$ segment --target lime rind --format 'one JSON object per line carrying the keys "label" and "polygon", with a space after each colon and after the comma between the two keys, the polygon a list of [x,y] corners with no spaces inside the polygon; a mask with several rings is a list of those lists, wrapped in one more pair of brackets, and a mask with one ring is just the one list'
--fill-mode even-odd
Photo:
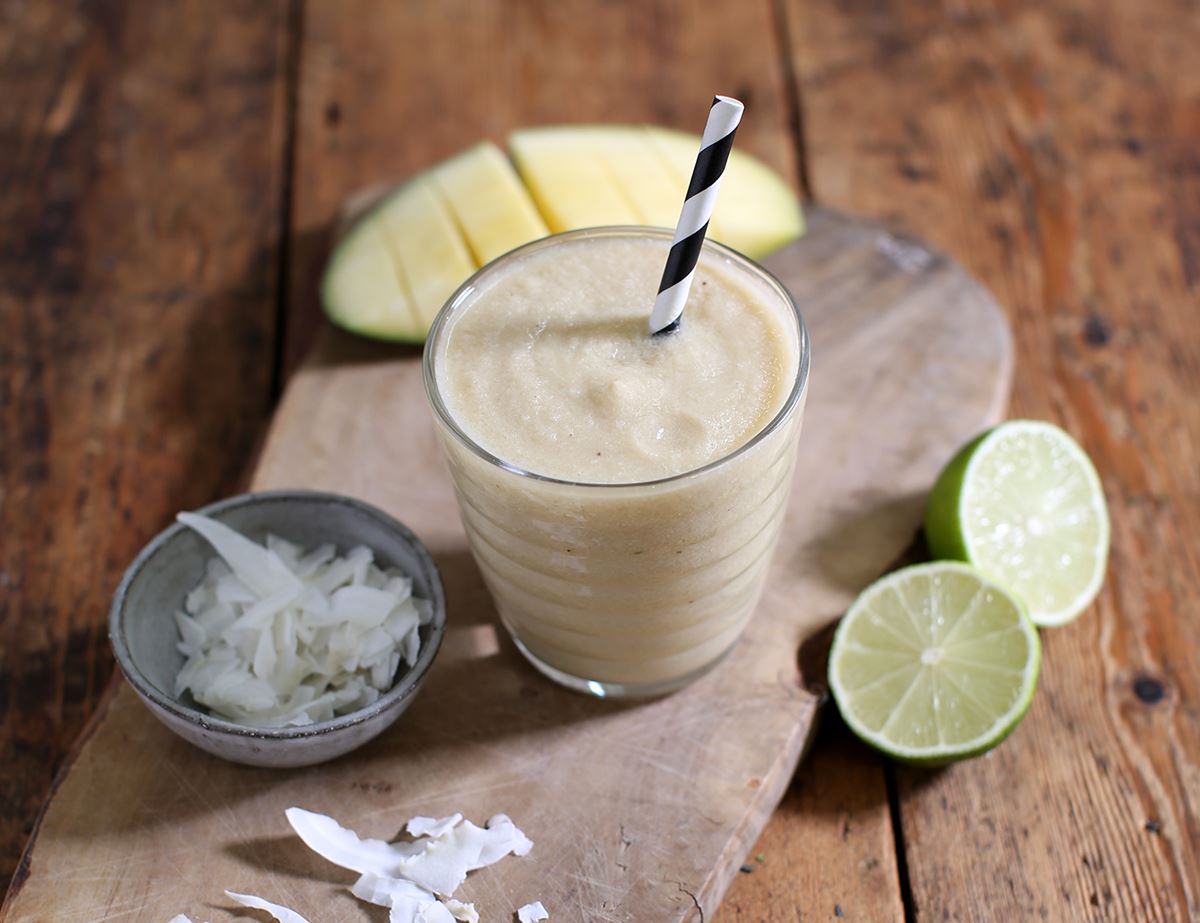
{"label": "lime rind", "polygon": [[995,430],[991,428],[969,442],[959,451],[940,473],[931,491],[926,512],[925,529],[927,543],[934,558],[963,561],[968,560],[967,551],[959,528],[962,488],[968,464],[977,449]]}
{"label": "lime rind", "polygon": [[[940,524],[929,533],[931,549],[935,555],[969,562],[1025,599],[1033,622],[1040,627],[1059,627],[1077,618],[1098,595],[1106,575],[1111,529],[1101,481],[1092,461],[1074,439],[1059,427],[1043,421],[1017,420],[999,425],[974,440],[959,453],[939,478],[932,494],[928,521]],[[1007,441],[1023,437],[1046,439],[1055,451],[1064,453],[1085,479],[1089,518],[1085,524],[1095,528],[1084,540],[1065,534],[1062,521],[1056,523],[1064,557],[1077,567],[1091,560],[1092,567],[1081,589],[1069,599],[1046,605],[1047,588],[1056,582],[1043,577],[1021,582],[994,562],[978,537],[972,538],[972,529],[964,527],[978,503],[972,486],[987,484],[990,479],[979,474],[979,469],[988,464],[992,453],[1002,449]],[[944,508],[955,500],[956,504],[951,511]]]}
{"label": "lime rind", "polygon": [[[965,563],[939,561],[898,570],[868,587],[849,609],[836,630],[830,656],[829,686],[845,722],[858,737],[896,760],[916,765],[936,765],[984,753],[1002,741],[1023,717],[1032,701],[1040,668],[1040,641],[1021,599]],[[975,587],[971,600],[954,612],[931,601],[946,596],[947,581]],[[986,724],[981,731],[966,740],[943,740],[943,724]],[[885,594],[896,594],[903,617],[888,619],[874,607]],[[1007,608],[1009,620],[998,627],[977,617],[986,596],[990,613]],[[934,669],[921,655],[930,646],[944,648]],[[1010,704],[998,712],[981,699],[1005,700]],[[863,630],[877,635],[878,644],[864,643]],[[916,598],[928,604],[914,612],[910,602]]]}

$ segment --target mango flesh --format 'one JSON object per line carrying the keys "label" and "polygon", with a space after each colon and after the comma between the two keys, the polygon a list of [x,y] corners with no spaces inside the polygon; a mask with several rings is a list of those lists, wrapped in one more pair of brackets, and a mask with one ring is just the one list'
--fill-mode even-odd
{"label": "mango flesh", "polygon": [[548,230],[509,161],[494,144],[485,141],[436,166],[429,171],[431,181],[449,207],[479,267],[518,246],[548,234]]}
{"label": "mango flesh", "polygon": [[435,315],[457,288],[480,266],[508,250],[549,233],[508,159],[495,145],[485,142],[468,149],[403,184],[357,222],[338,245],[330,259],[321,284],[321,299],[327,315],[336,325],[370,338],[418,344],[423,342]]}
{"label": "mango flesh", "polygon": [[646,223],[634,201],[627,197],[611,166],[611,139],[633,132],[637,129],[565,126],[517,132],[509,136],[509,147],[516,167],[552,232],[606,225],[629,225]]}
{"label": "mango flesh", "polygon": [[[491,142],[478,144],[420,174],[389,195],[350,229],[330,257],[320,291],[327,315],[336,324],[366,337],[420,344],[441,306],[476,269],[511,249],[554,232],[601,225],[624,224],[674,227],[699,147],[698,136],[652,126],[629,125],[537,127],[512,133],[508,141],[513,161]],[[803,233],[800,204],[786,182],[759,160],[734,148],[725,172],[708,236],[758,259]]]}
{"label": "mango flesh", "polygon": [[[644,224],[671,227],[675,226],[699,148],[698,136],[652,126],[564,126],[521,130],[510,135],[509,146],[516,166],[554,232],[604,224]],[[803,221],[799,204],[787,183],[764,163],[734,147],[725,172],[707,236],[757,259],[803,233]]]}
{"label": "mango flesh", "polygon": [[[633,201],[640,214],[640,223],[653,226],[674,228],[678,221],[691,174],[691,164],[682,175],[671,164],[656,156],[654,148],[647,142],[653,129],[648,126],[634,126],[628,129],[611,131],[603,126],[595,133],[601,137],[608,135],[603,141],[610,170],[625,195]],[[699,148],[699,137],[693,137],[695,149],[692,154],[693,163]]]}
{"label": "mango flesh", "polygon": [[[740,150],[735,146],[728,161],[709,230],[709,236],[755,259],[765,256],[803,233],[804,225],[799,201],[781,176],[758,159]],[[647,126],[646,131],[656,150],[682,180],[682,189],[686,191],[700,142],[696,136],[664,128]]]}
{"label": "mango flesh", "polygon": [[358,334],[386,340],[414,341],[414,333],[422,324],[397,271],[390,246],[380,225],[373,221],[358,224],[346,236],[326,269],[321,286],[321,296],[327,314],[335,324]]}
{"label": "mango flesh", "polygon": [[[423,174],[389,197],[378,210],[379,222],[413,308],[411,329],[428,329],[440,307],[477,267],[459,231],[453,216],[427,177]],[[420,233],[412,233],[413,229],[420,229]]]}

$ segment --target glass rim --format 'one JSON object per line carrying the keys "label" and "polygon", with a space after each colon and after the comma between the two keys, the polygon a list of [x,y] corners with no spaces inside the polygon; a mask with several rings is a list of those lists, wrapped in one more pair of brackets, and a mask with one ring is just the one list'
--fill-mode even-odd
{"label": "glass rim", "polygon": [[603,489],[622,489],[660,487],[702,476],[753,449],[788,420],[807,392],[811,354],[811,346],[806,324],[795,298],[777,277],[758,262],[719,242],[705,239],[702,249],[727,259],[764,280],[790,308],[795,321],[799,347],[798,365],[792,387],[777,413],[749,439],[727,453],[700,466],[663,477],[640,481],[601,482],[566,479],[531,471],[497,456],[476,442],[459,426],[446,406],[436,380],[435,357],[438,343],[451,315],[475,290],[480,279],[516,257],[575,239],[610,237],[650,237],[670,241],[675,233],[669,228],[629,225],[614,225],[563,231],[540,238],[510,250],[476,270],[450,297],[436,315],[426,339],[422,359],[422,377],[428,401],[438,421],[466,448],[483,461],[518,476],[558,486]]}

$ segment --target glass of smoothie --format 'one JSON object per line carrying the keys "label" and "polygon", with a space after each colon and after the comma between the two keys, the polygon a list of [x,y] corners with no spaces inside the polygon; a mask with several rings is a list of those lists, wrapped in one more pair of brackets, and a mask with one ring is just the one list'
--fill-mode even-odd
{"label": "glass of smoothie", "polygon": [[709,670],[731,649],[755,609],[786,510],[807,388],[810,348],[802,317],[787,290],[759,265],[719,244],[705,243],[679,330],[651,337],[647,321],[671,241],[670,230],[615,226],[562,233],[519,248],[485,266],[461,287],[434,321],[424,353],[424,381],[472,550],[507,631],[537,669],[570,688],[602,696],[649,696],[676,690]]}

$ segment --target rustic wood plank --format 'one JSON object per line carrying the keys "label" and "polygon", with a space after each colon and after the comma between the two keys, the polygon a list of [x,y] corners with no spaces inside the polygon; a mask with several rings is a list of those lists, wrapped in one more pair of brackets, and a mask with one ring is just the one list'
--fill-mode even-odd
{"label": "rustic wood plank", "polygon": [[1200,23],[1193,6],[1162,0],[1134,4],[965,0],[944,7],[902,0],[869,4],[795,0],[785,7],[804,114],[809,176],[818,201],[895,219],[954,253],[999,295],[1014,321],[1019,349],[1015,413],[1058,420],[1079,437],[1095,459],[1109,494],[1114,527],[1110,578],[1098,603],[1072,626],[1046,632],[1041,687],[1028,719],[994,755],[936,773],[898,772],[907,863],[917,919],[1179,920],[1200,918],[1200,557],[1200,326],[1195,322],[1200,279]]}
{"label": "rustic wood plank", "polygon": [[880,780],[882,774],[879,759],[856,742],[835,714],[826,714],[825,722],[794,779],[793,784],[726,895],[716,919],[733,923],[803,923],[807,921],[844,919],[866,923],[900,923],[904,918],[888,800]]}
{"label": "rustic wood plank", "polygon": [[284,67],[286,2],[111,2],[92,4],[4,2],[0,9],[0,324],[0,651],[0,881],[8,881],[56,770],[107,683],[112,664],[103,627],[110,593],[127,561],[173,511],[208,501],[233,486],[265,421],[270,403],[285,118]]}

